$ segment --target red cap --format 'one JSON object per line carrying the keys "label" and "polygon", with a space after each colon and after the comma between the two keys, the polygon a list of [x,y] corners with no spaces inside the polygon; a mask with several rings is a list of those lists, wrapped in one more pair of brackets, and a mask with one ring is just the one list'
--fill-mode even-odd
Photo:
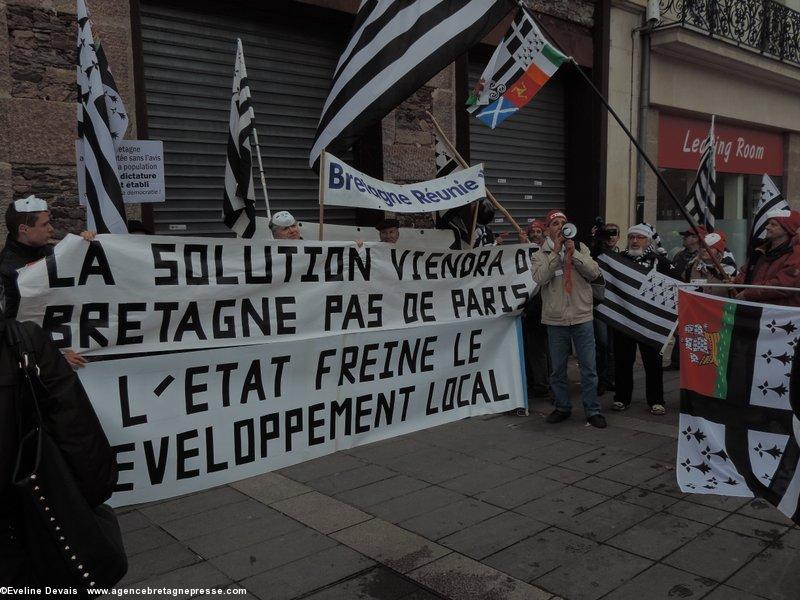
{"label": "red cap", "polygon": [[554,218],[562,218],[567,221],[567,218],[564,212],[558,209],[551,209],[547,214],[545,218],[546,226],[549,226]]}
{"label": "red cap", "polygon": [[770,217],[774,220],[785,230],[790,237],[794,236],[800,228],[800,212],[793,210],[791,210],[787,216],[776,216]]}
{"label": "red cap", "polygon": [[704,242],[709,248],[713,248],[721,252],[725,251],[727,237],[725,233],[719,230],[715,230],[715,231],[704,236]]}
{"label": "red cap", "polygon": [[527,229],[530,230],[534,228],[538,228],[543,230],[546,228],[546,224],[542,221],[538,219],[535,219],[529,223],[528,224]]}

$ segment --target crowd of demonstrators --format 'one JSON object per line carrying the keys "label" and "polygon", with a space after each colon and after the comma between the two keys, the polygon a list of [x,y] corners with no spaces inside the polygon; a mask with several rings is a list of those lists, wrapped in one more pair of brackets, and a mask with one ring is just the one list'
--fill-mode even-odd
{"label": "crowd of demonstrators", "polygon": [[[598,396],[603,396],[606,391],[615,391],[614,358],[613,341],[608,324],[599,318],[594,318],[594,329],[596,352],[596,361],[598,376]],[[616,223],[605,223],[602,218],[598,217],[592,230],[592,247],[591,254],[594,259],[604,253],[618,253],[619,227]],[[595,298],[595,306],[599,303],[599,299]]]}
{"label": "crowd of demonstrators", "polygon": [[532,275],[542,297],[542,323],[547,326],[549,351],[552,364],[550,387],[554,395],[555,410],[546,418],[548,423],[557,423],[571,417],[571,405],[567,383],[567,362],[574,346],[580,366],[581,394],[587,423],[603,429],[606,425],[597,397],[597,380],[593,320],[593,298],[592,283],[602,278],[599,267],[591,256],[588,247],[563,236],[562,229],[567,221],[565,213],[552,209],[545,220],[547,237],[541,249],[532,256]]}

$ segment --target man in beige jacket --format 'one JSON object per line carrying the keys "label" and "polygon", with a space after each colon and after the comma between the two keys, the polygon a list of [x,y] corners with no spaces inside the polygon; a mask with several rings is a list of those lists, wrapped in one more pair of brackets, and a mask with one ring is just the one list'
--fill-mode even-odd
{"label": "man in beige jacket", "polygon": [[552,365],[550,386],[555,396],[555,409],[547,418],[547,423],[557,423],[571,417],[571,406],[567,384],[567,362],[573,343],[580,366],[582,400],[587,421],[591,425],[600,428],[607,427],[597,399],[597,376],[595,362],[595,346],[593,326],[593,298],[591,282],[598,280],[602,276],[597,263],[591,258],[589,248],[564,237],[561,230],[567,219],[563,212],[551,209],[546,218],[547,237],[540,251],[533,255],[532,266],[532,275],[540,290],[543,304],[542,323],[547,325],[549,348]]}

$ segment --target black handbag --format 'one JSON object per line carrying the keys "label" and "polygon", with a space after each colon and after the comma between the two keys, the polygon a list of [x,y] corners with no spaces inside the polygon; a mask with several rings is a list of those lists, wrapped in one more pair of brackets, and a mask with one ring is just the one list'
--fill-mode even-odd
{"label": "black handbag", "polygon": [[15,348],[20,371],[20,382],[17,388],[16,406],[20,425],[19,447],[12,480],[20,509],[20,521],[15,527],[26,551],[33,575],[39,584],[55,587],[94,588],[110,588],[127,573],[127,559],[118,522],[112,509],[105,504],[92,508],[82,494],[71,471],[58,446],[48,433],[42,419],[42,408],[47,406],[49,394],[39,375],[40,371],[33,354],[33,347],[24,330],[17,321],[7,320],[6,327],[9,345]]}

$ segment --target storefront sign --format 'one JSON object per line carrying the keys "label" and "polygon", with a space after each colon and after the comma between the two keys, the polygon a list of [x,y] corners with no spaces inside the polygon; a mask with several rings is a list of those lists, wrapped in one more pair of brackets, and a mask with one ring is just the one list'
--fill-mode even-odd
{"label": "storefront sign", "polygon": [[[726,173],[749,174],[759,175],[765,173],[776,176],[783,175],[783,138],[781,134],[730,125],[717,122],[715,126],[716,142],[716,171]],[[661,114],[659,121],[659,142],[658,167],[695,171],[698,167],[710,124],[708,120],[694,119]]]}

